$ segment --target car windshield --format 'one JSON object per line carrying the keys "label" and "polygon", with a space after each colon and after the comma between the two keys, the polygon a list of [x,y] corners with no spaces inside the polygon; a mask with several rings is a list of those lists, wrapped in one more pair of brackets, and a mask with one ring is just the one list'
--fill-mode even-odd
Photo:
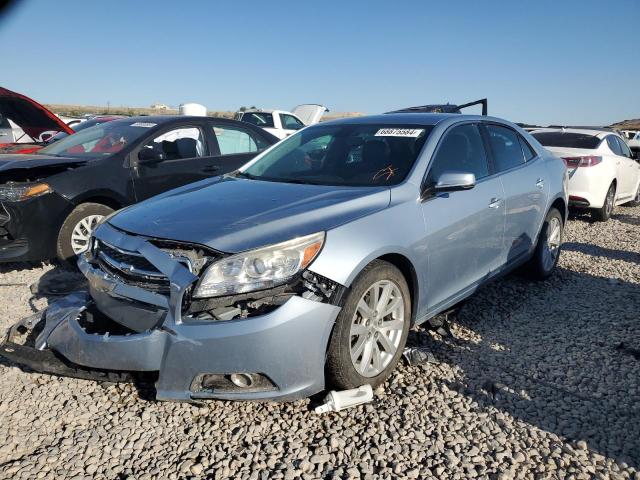
{"label": "car windshield", "polygon": [[294,183],[304,183],[328,185],[362,186],[393,185],[400,183],[407,175],[411,169],[433,127],[422,125],[388,125],[345,124],[308,127],[278,144],[243,171],[243,175],[254,179]]}
{"label": "car windshield", "polygon": [[[90,119],[92,120],[87,120],[83,122],[77,123],[71,126],[71,128],[74,132],[78,132],[99,124],[104,123],[109,120]],[[69,134],[65,132],[59,132],[46,141],[48,143],[52,143],[68,136]]]}
{"label": "car windshield", "polygon": [[61,139],[41,149],[36,153],[46,155],[59,155],[89,158],[107,156],[118,152],[147,132],[149,128],[154,127],[155,123],[128,121],[115,121],[93,126]]}
{"label": "car windshield", "polygon": [[588,134],[571,132],[554,131],[552,132],[540,132],[531,134],[544,146],[551,147],[578,148],[583,149],[597,149],[601,141],[601,139],[596,136]]}
{"label": "car windshield", "polygon": [[273,128],[274,126],[273,117],[271,113],[257,112],[245,112],[240,120],[260,127],[267,128]]}

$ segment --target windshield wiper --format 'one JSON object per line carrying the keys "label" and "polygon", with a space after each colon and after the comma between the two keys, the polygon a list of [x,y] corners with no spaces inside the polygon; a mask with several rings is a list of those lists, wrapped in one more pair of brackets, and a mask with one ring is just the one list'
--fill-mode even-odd
{"label": "windshield wiper", "polygon": [[252,174],[238,170],[237,171],[231,174],[232,175],[230,176],[239,177],[250,179],[260,179],[261,177],[256,176]]}
{"label": "windshield wiper", "polygon": [[279,178],[272,181],[275,181],[285,183],[299,184],[316,185],[324,185],[326,184],[321,182],[310,180],[301,179],[287,178]]}
{"label": "windshield wiper", "polygon": [[317,185],[324,185],[324,183],[301,179],[260,176],[254,175],[247,172],[237,171],[229,175],[236,177],[240,177],[255,180],[282,183],[302,184]]}

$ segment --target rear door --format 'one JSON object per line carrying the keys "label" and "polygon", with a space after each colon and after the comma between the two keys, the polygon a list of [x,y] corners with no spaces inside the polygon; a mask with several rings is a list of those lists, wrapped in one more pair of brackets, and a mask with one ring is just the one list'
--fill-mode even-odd
{"label": "rear door", "polygon": [[491,176],[484,144],[477,123],[468,123],[453,126],[442,137],[435,153],[425,180],[426,189],[434,185],[441,174],[448,171],[459,171],[476,174],[476,185],[473,189],[427,195],[421,203],[427,235],[426,253],[428,257],[428,266],[425,272],[428,296],[427,302],[430,310],[438,310],[448,305],[488,276],[499,267],[501,262],[505,212],[504,193],[500,179],[496,176]]}
{"label": "rear door", "polygon": [[490,148],[491,160],[494,171],[501,180],[504,188],[505,214],[504,253],[503,264],[518,260],[534,248],[538,231],[545,216],[549,186],[548,174],[542,160],[528,143],[518,132],[504,125],[485,123],[483,127]]}
{"label": "rear door", "polygon": [[[153,137],[146,139],[140,148],[131,153],[135,163],[135,176],[134,181],[137,199],[142,200],[171,189],[215,175],[215,152],[211,152],[205,131],[205,127],[202,123],[194,122],[178,125],[174,124],[156,133]],[[143,161],[138,158],[138,153],[144,149],[150,149],[161,154],[163,158],[159,160]]]}
{"label": "rear door", "polygon": [[217,175],[227,173],[237,169],[252,159],[259,153],[270,146],[272,142],[258,133],[249,128],[245,128],[242,124],[227,122],[213,121],[208,123],[207,130],[211,137],[211,149],[216,152],[215,158],[213,157],[209,168],[213,174]]}

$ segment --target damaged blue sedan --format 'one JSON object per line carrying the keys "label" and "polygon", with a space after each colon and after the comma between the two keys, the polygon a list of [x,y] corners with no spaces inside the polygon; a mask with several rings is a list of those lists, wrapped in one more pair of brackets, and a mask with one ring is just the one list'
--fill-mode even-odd
{"label": "damaged blue sedan", "polygon": [[158,400],[235,399],[295,399],[316,393],[329,386],[342,390],[366,384],[379,385],[391,374],[403,351],[409,329],[454,306],[487,282],[521,265],[534,278],[543,279],[552,274],[558,261],[567,211],[566,166],[517,125],[496,118],[455,114],[398,113],[328,122],[306,128],[270,148],[236,172],[190,184],[119,211],[103,220],[93,233],[88,251],[79,258],[78,266],[88,280],[89,290],[68,296],[45,311],[13,326],[0,347],[1,355],[39,371],[112,381],[151,375]]}

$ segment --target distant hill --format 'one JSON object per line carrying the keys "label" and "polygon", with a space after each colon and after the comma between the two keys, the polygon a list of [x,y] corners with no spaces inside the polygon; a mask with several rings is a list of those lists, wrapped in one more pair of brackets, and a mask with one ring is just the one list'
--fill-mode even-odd
{"label": "distant hill", "polygon": [[[52,104],[45,104],[44,106],[56,114],[69,117],[83,117],[86,115],[105,115],[105,114],[134,116],[143,115],[174,115],[178,114],[178,110],[174,109],[164,109],[164,110],[141,107],[113,106],[109,108],[102,106],[74,105]],[[363,113],[355,112],[329,112],[322,117],[322,121],[326,121],[341,118],[363,116]],[[233,118],[235,111],[213,111],[209,110],[207,114],[214,117]]]}
{"label": "distant hill", "polygon": [[613,127],[622,130],[626,129],[635,130],[640,130],[640,119],[629,119],[631,120],[626,120],[610,125]]}

